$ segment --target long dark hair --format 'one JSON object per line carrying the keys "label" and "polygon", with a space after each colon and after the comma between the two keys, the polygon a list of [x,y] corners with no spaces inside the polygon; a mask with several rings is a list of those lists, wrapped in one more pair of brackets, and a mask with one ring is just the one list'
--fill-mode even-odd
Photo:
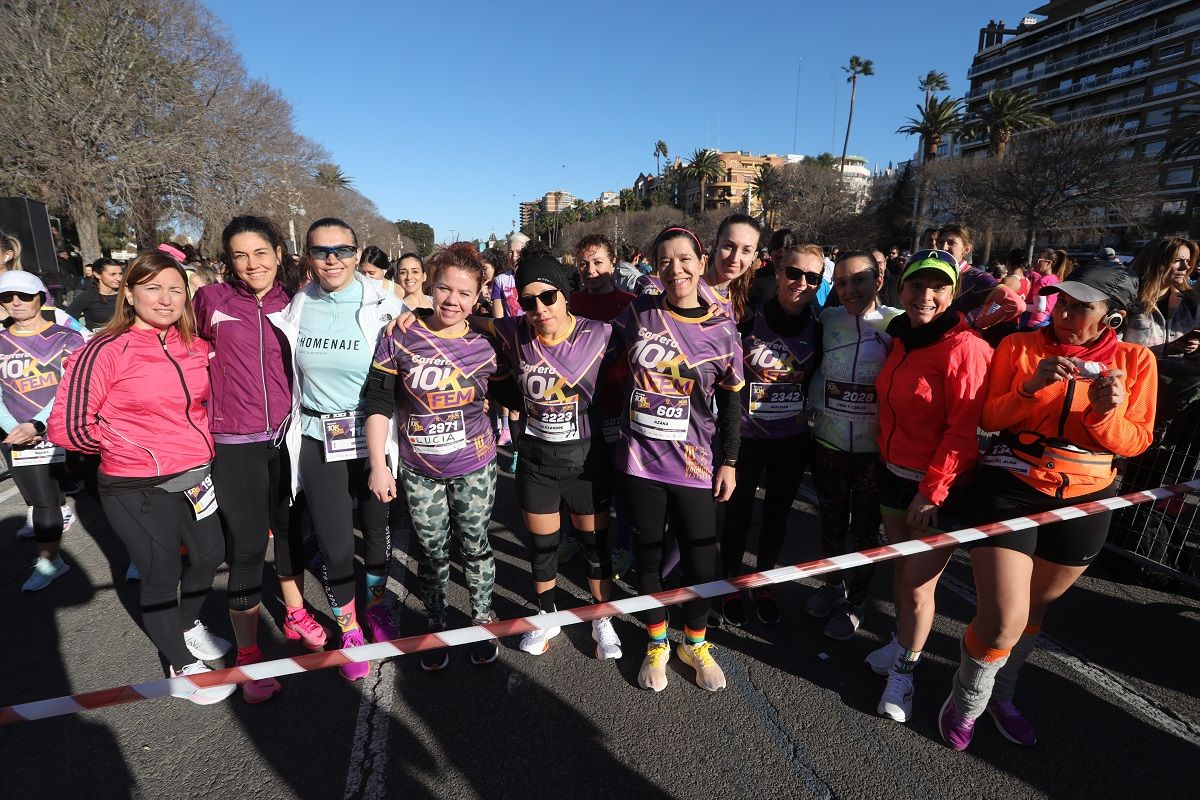
{"label": "long dark hair", "polygon": [[[268,218],[254,215],[241,215],[233,218],[224,228],[221,235],[223,249],[222,260],[225,271],[224,281],[233,282],[238,277],[232,263],[231,242],[235,236],[245,233],[256,234],[266,241],[279,255],[285,254],[287,250],[283,233],[279,226]],[[277,263],[276,280],[280,280],[283,263]]]}
{"label": "long dark hair", "polygon": [[[729,283],[729,295],[736,322],[744,317],[749,300],[749,296],[754,278],[753,263],[744,273]],[[736,224],[747,225],[754,229],[760,241],[761,240],[762,228],[758,220],[748,214],[740,213],[735,213],[727,216],[722,220],[718,227],[715,238],[713,252],[710,257],[710,268],[715,264],[719,247],[722,239],[729,227]],[[755,250],[757,251],[758,241],[756,241]]]}

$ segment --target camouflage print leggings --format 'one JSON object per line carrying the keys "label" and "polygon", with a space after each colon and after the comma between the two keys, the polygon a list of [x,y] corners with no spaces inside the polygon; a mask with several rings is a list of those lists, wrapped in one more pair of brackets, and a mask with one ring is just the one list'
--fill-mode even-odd
{"label": "camouflage print leggings", "polygon": [[465,578],[473,620],[483,620],[490,616],[492,591],[495,578],[495,565],[488,535],[496,488],[496,464],[492,462],[479,470],[457,478],[432,478],[413,471],[401,465],[400,476],[406,494],[412,525],[420,545],[418,577],[427,614],[431,621],[444,621],[450,574],[450,540],[452,531],[458,540],[463,557]]}

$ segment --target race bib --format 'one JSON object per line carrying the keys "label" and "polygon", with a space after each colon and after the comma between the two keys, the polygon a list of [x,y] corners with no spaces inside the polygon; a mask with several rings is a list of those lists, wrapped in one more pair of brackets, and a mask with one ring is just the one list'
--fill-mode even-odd
{"label": "race bib", "polygon": [[801,385],[793,383],[755,383],[749,385],[749,416],[765,420],[775,420],[795,418],[804,411],[804,397]]}
{"label": "race bib", "polygon": [[445,455],[459,451],[466,446],[465,422],[462,409],[434,414],[414,414],[409,416],[406,425],[406,435],[414,452],[427,455]]}
{"label": "race bib", "polygon": [[324,458],[326,462],[333,462],[366,458],[368,454],[365,429],[365,418],[362,414],[349,413],[345,414],[326,414],[321,416],[324,448]]}
{"label": "race bib", "polygon": [[616,443],[619,439],[620,431],[620,417],[612,417],[603,419],[602,433],[604,441],[608,444]]}
{"label": "race bib", "polygon": [[1019,474],[1028,475],[1031,469],[1031,465],[1015,456],[1008,445],[996,438],[991,442],[984,454],[981,463],[984,465],[998,467]]}
{"label": "race bib", "polygon": [[526,433],[547,442],[558,442],[575,441],[580,438],[578,422],[578,398],[573,397],[563,402],[533,402],[527,399],[525,403],[527,415],[526,424]]}
{"label": "race bib", "polygon": [[65,462],[66,452],[64,448],[54,446],[49,440],[45,440],[32,447],[12,448],[11,452],[12,464],[14,468],[22,466],[33,466]]}
{"label": "race bib", "polygon": [[875,384],[863,384],[832,381],[827,380],[825,384],[825,411],[831,416],[852,421],[863,421],[875,418],[878,414],[878,402]]}
{"label": "race bib", "polygon": [[687,438],[690,416],[690,403],[687,397],[664,395],[640,389],[634,389],[630,401],[631,405],[630,414],[631,427],[633,431],[653,439],[668,441],[682,441]]}
{"label": "race bib", "polygon": [[204,519],[218,510],[216,493],[211,474],[200,483],[184,492],[192,506],[194,516],[197,521]]}

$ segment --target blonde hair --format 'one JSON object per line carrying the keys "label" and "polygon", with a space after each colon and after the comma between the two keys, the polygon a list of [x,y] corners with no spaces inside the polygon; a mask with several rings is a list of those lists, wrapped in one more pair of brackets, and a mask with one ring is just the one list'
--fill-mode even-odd
{"label": "blonde hair", "polygon": [[22,247],[20,240],[16,236],[0,231],[0,250],[12,251],[13,255],[12,262],[6,265],[0,264],[0,270],[10,270],[23,271],[23,267],[21,259]]}
{"label": "blonde hair", "polygon": [[186,272],[175,259],[156,249],[140,253],[125,271],[117,294],[116,305],[113,317],[98,335],[115,336],[122,334],[133,327],[136,317],[135,310],[127,298],[126,290],[146,282],[166,270],[175,270],[181,279],[185,290],[183,315],[173,324],[185,346],[190,349],[197,330],[196,318],[190,295],[187,291],[189,284]]}

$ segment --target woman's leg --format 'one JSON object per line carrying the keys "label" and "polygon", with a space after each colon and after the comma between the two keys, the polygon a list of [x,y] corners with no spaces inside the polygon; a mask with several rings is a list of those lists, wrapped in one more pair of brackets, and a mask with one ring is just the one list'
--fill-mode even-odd
{"label": "woman's leg", "polygon": [[195,661],[184,640],[184,625],[180,615],[178,594],[181,574],[180,547],[184,508],[180,503],[166,502],[170,495],[135,492],[125,494],[100,496],[101,505],[110,524],[127,549],[141,576],[140,593],[140,608],[143,625],[149,638],[171,666],[178,670]]}
{"label": "woman's leg", "polygon": [[313,524],[322,552],[323,583],[333,612],[343,633],[356,630],[359,626],[355,609],[355,589],[352,490],[347,462],[324,462],[322,444],[304,436],[302,440],[299,467]]}
{"label": "woman's leg", "polygon": [[777,567],[786,536],[788,519],[799,487],[801,485],[812,447],[811,436],[803,435],[771,442],[770,455],[765,459],[766,481],[756,569],[761,572]]}
{"label": "woman's leg", "polygon": [[267,442],[229,445],[217,443],[212,475],[217,494],[220,516],[224,526],[229,567],[228,602],[231,620],[238,648],[245,649],[256,646],[263,569],[270,525],[266,500],[269,496],[269,478],[266,458],[269,454],[259,444],[271,445]]}
{"label": "woman's leg", "polygon": [[450,481],[447,487],[448,501],[453,529],[458,537],[463,559],[464,574],[473,620],[477,622],[490,620],[492,611],[492,596],[495,578],[495,562],[489,538],[489,529],[496,489],[496,462],[490,462],[481,469]]}
{"label": "woman's leg", "polygon": [[449,579],[449,563],[450,519],[447,489],[443,483],[408,469],[401,465],[400,476],[408,504],[411,522],[419,544],[418,579],[430,627],[444,625]]}
{"label": "woman's leg", "polygon": [[59,558],[59,547],[63,532],[62,494],[53,472],[54,464],[10,467],[10,473],[25,502],[32,507],[34,532],[39,556],[51,561]]}
{"label": "woman's leg", "polygon": [[[663,540],[667,516],[667,490],[663,484],[634,476],[621,475],[630,512],[630,518],[634,531],[638,562],[638,589],[641,594],[652,594],[662,590],[661,568],[663,553]],[[652,608],[642,613],[652,642],[662,643],[666,641],[667,613],[666,608]]]}
{"label": "woman's leg", "polygon": [[273,540],[274,563],[285,607],[289,613],[303,610],[304,565],[305,561],[303,538],[299,527],[293,528],[293,520],[291,496],[291,468],[290,457],[286,444],[273,449],[267,464],[268,486],[268,510]]}
{"label": "woman's leg", "polygon": [[[852,549],[861,551],[879,546],[879,529],[881,520],[877,479],[878,459],[872,454],[851,454],[848,465],[850,472],[851,493],[850,504],[851,513],[850,526]],[[859,607],[865,603],[875,570],[871,564],[847,570],[844,574],[849,602],[852,606]]]}
{"label": "woman's leg", "polygon": [[[720,546],[722,564],[726,578],[735,577],[745,572],[744,559],[748,540],[757,488],[765,466],[770,444],[768,440],[744,439],[741,444],[736,471],[736,486],[733,494],[726,504]],[[803,465],[799,471],[803,475]]]}

